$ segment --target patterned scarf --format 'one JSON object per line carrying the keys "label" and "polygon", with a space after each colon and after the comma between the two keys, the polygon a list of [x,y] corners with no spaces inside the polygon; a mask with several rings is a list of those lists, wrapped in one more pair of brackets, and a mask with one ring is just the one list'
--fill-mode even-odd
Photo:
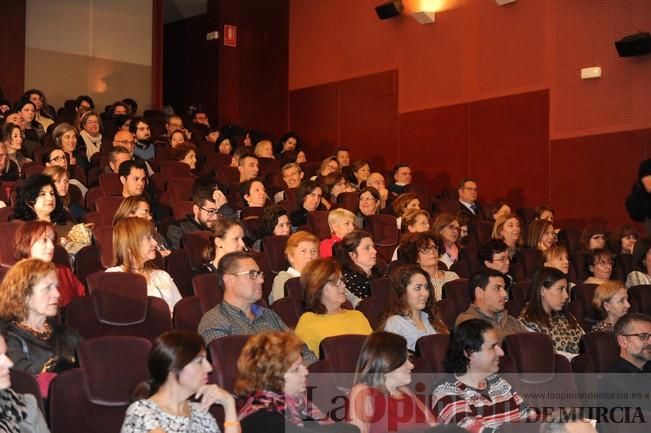
{"label": "patterned scarf", "polygon": [[239,413],[239,419],[241,420],[258,411],[262,410],[279,414],[294,425],[303,426],[305,421],[315,420],[320,424],[331,424],[332,420],[328,418],[313,404],[308,404],[305,398],[292,396],[284,394],[278,394],[271,391],[264,390],[256,392],[248,397],[246,402]]}
{"label": "patterned scarf", "polygon": [[0,390],[0,433],[14,433],[20,431],[20,424],[27,416],[27,412],[25,404],[21,396],[16,394],[14,391],[8,388],[4,390]]}

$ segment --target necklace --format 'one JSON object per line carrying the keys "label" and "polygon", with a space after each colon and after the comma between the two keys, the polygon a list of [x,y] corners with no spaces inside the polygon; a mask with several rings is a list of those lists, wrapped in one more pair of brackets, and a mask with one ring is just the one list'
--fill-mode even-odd
{"label": "necklace", "polygon": [[42,331],[35,330],[32,326],[25,322],[14,322],[18,327],[28,332],[35,337],[41,340],[49,340],[52,335],[52,329],[49,323],[45,321],[43,328],[45,329]]}

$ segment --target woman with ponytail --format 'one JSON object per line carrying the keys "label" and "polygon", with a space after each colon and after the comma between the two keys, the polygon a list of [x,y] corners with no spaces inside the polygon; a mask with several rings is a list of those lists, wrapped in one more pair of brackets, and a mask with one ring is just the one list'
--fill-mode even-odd
{"label": "woman with ponytail", "polygon": [[[211,365],[206,358],[206,353],[202,338],[195,333],[186,331],[172,331],[163,334],[157,338],[148,358],[149,380],[138,385],[133,396],[136,401],[129,406],[120,433],[179,433],[183,432],[204,433],[220,432],[214,417],[207,411],[214,403],[223,406],[225,418],[224,433],[240,433],[240,428],[234,398],[226,391],[213,384],[208,384],[208,376],[212,369]],[[193,396],[199,402],[189,402]]]}

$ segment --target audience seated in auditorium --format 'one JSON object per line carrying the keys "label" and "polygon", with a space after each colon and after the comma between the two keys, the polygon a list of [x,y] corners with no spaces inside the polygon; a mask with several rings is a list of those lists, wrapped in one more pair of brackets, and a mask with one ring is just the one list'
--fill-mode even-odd
{"label": "audience seated in auditorium", "polygon": [[320,244],[320,257],[325,258],[332,257],[334,244],[340,241],[349,233],[355,230],[355,214],[344,208],[338,208],[331,210],[328,214],[328,223],[331,234],[331,238],[323,239]]}
{"label": "audience seated in auditorium", "polygon": [[130,123],[129,130],[133,135],[136,142],[133,154],[145,161],[147,161],[155,157],[155,147],[152,141],[150,124],[144,117],[134,117]]}
{"label": "audience seated in auditorium", "polygon": [[76,128],[70,124],[65,122],[56,126],[52,132],[53,140],[56,146],[64,151],[68,158],[70,169],[77,166],[81,168],[82,170],[87,171],[89,167],[89,160],[85,152],[80,145],[80,142]]}
{"label": "audience seated in auditorium", "polygon": [[626,288],[622,282],[618,281],[606,281],[597,286],[592,302],[592,307],[601,314],[602,320],[598,322],[591,328],[591,332],[613,332],[615,325],[620,318],[628,313],[630,306],[628,299],[628,293]]}
{"label": "audience seated in auditorium", "polygon": [[[64,210],[67,211],[74,222],[78,222],[82,221],[86,213],[83,207],[79,203],[71,202],[71,197],[69,191],[70,183],[69,174],[65,168],[58,166],[49,166],[44,169],[42,173],[43,174],[50,177],[53,181],[56,191],[58,197],[62,202]],[[65,156],[61,156],[64,160],[65,160]],[[55,150],[61,152],[58,148]]]}
{"label": "audience seated in auditorium", "polygon": [[609,373],[647,373],[651,372],[651,350],[649,346],[649,339],[651,336],[651,316],[639,313],[630,313],[621,317],[615,325],[614,331],[620,350],[619,358],[608,370]]}
{"label": "audience seated in auditorium", "polygon": [[611,233],[610,240],[611,247],[615,255],[628,254],[632,254],[634,245],[639,237],[637,230],[633,227],[629,225],[620,225]]}
{"label": "audience seated in auditorium", "polygon": [[503,273],[490,269],[485,269],[474,274],[468,281],[468,293],[472,303],[467,310],[459,315],[455,322],[455,327],[466,320],[475,319],[480,319],[489,322],[495,331],[500,342],[508,335],[519,333],[528,332],[527,328],[519,321],[515,318],[509,315],[505,308],[508,301],[508,282]]}
{"label": "audience seated in auditorium", "polygon": [[[256,303],[261,300],[264,275],[254,259],[245,253],[241,252],[234,252],[226,255],[220,260],[217,271],[218,277],[218,288],[223,291],[223,301],[204,314],[199,324],[198,331],[207,344],[218,338],[229,335],[251,335],[266,331],[287,331],[287,327],[280,317],[273,311]],[[311,363],[317,360],[315,356],[304,344],[301,350],[301,355],[306,362]]]}
{"label": "audience seated in auditorium", "polygon": [[[287,189],[288,188],[298,188],[300,185],[303,178],[304,174],[299,164],[294,162],[284,164],[281,170],[282,177]],[[274,198],[274,202],[278,203],[286,198],[284,190],[275,194]]]}
{"label": "audience seated in auditorium", "polygon": [[[8,161],[12,162],[17,168],[17,176],[20,177],[23,175],[23,166],[32,160],[24,156],[22,152],[23,146],[23,135],[19,125],[10,121],[9,117],[2,127],[2,139],[6,149]],[[6,180],[14,176],[8,172],[6,175],[9,177]]]}
{"label": "audience seated in auditorium", "polygon": [[567,248],[562,245],[556,245],[544,251],[543,254],[544,262],[542,266],[556,269],[567,275],[569,271],[570,265]]}
{"label": "audience seated in auditorium", "polygon": [[0,181],[5,181],[9,182],[17,180],[19,176],[19,172],[17,164],[13,161],[9,159],[9,155],[7,150],[7,146],[3,140],[2,131],[0,131]]}
{"label": "audience seated in auditorium", "polygon": [[445,361],[447,371],[455,375],[437,386],[433,393],[432,408],[440,423],[449,424],[456,424],[472,432],[495,431],[504,424],[525,421],[530,415],[529,407],[520,395],[516,393],[505,379],[498,375],[500,358],[504,355],[497,333],[488,322],[478,319],[472,319],[459,324],[452,333]]}
{"label": "audience seated in auditorium", "polygon": [[459,260],[459,247],[458,243],[460,234],[460,225],[457,216],[447,213],[442,213],[436,217],[433,224],[432,231],[433,234],[441,239],[444,248],[441,248],[439,260],[445,264],[449,269],[453,264]]}
{"label": "audience seated in auditorium", "polygon": [[186,141],[186,137],[184,132],[181,130],[174,130],[169,137],[169,146],[173,149],[177,148],[177,147]]}
{"label": "audience seated in auditorium", "polygon": [[295,151],[296,149],[300,149],[301,145],[299,136],[294,132],[290,131],[280,137],[276,143],[274,150],[274,155],[275,153],[277,159],[282,159],[282,155],[286,152],[291,151]]}
{"label": "audience seated in auditorium", "polygon": [[440,258],[439,251],[443,250],[443,245],[441,240],[430,233],[426,232],[422,233],[415,233],[406,237],[401,245],[400,249],[403,260],[407,263],[419,265],[427,274],[434,290],[433,294],[436,302],[442,299],[442,288],[445,283],[458,279],[459,277],[455,272],[439,269],[439,264]]}
{"label": "audience seated in auditorium", "polygon": [[195,145],[190,142],[185,141],[173,148],[172,156],[174,160],[182,162],[188,165],[193,173],[195,172],[197,163],[197,149]]}
{"label": "audience seated in auditorium", "polygon": [[404,215],[407,210],[416,209],[420,209],[421,205],[420,200],[418,194],[412,193],[403,193],[394,200],[392,205],[394,213],[397,218],[397,226],[399,230],[401,227],[401,222]]}
{"label": "audience seated in auditorium", "polygon": [[372,187],[365,187],[358,192],[358,209],[356,213],[356,221],[355,223],[356,227],[363,228],[367,226],[367,217],[379,214],[380,210],[380,203],[381,199],[379,191]]}
{"label": "audience seated in auditorium", "polygon": [[[114,146],[109,153],[109,162],[105,169],[105,172],[110,173],[119,173],[119,169],[120,165],[124,162],[132,159],[132,155],[130,151],[125,147],[120,145],[118,146]],[[118,134],[122,133],[124,131],[120,131]]]}
{"label": "audience seated in auditorium", "polygon": [[80,191],[83,197],[85,196],[88,189],[80,180],[74,178],[70,178],[73,174],[66,153],[61,148],[53,147],[44,151],[43,156],[43,164],[46,168],[56,166],[63,168],[68,174],[69,183],[76,186]]}
{"label": "audience seated in auditorium", "polygon": [[460,181],[458,192],[458,200],[460,211],[469,215],[473,221],[483,221],[484,219],[482,208],[478,200],[478,183],[476,179],[470,178],[465,178]]}
{"label": "audience seated in auditorium", "polygon": [[[207,383],[212,367],[208,359],[201,337],[189,331],[172,331],[163,334],[157,338],[148,356],[149,379],[137,386],[133,394],[134,402],[128,407],[120,433],[137,433],[159,431],[169,433],[194,432],[199,433],[214,433],[219,431],[216,419],[207,411],[214,404],[222,406],[224,411],[224,433],[236,433],[240,432],[235,400],[231,394],[214,384]],[[191,397],[198,401],[191,402]]]}
{"label": "audience seated in auditorium", "polygon": [[108,272],[129,272],[141,275],[147,280],[147,295],[163,299],[169,305],[171,315],[175,305],[181,298],[179,290],[172,278],[166,271],[155,269],[152,262],[156,257],[158,244],[155,239],[154,228],[150,222],[143,218],[135,217],[119,219],[113,228],[112,244],[114,259],[114,266],[105,270]]}
{"label": "audience seated in auditorium", "polygon": [[[30,221],[22,224],[18,227],[15,233],[13,242],[14,250],[14,257],[18,260],[29,258],[39,259],[44,262],[49,263],[53,262],[55,246],[57,245],[57,236],[51,223],[43,221]],[[72,269],[68,266],[55,264],[58,283],[59,299],[59,304],[62,308],[67,305],[76,297],[85,295],[86,289],[73,273]]]}
{"label": "audience seated in auditorium", "polygon": [[56,115],[54,111],[47,101],[45,94],[40,89],[29,89],[23,94],[22,99],[28,99],[34,104],[35,110],[35,120],[38,121],[43,128],[43,133],[48,130],[48,127],[54,123],[54,119]]}
{"label": "audience seated in auditorium", "polygon": [[237,362],[238,373],[235,388],[236,393],[245,400],[239,414],[243,433],[256,433],[264,431],[270,433],[351,433],[357,431],[352,425],[336,424],[312,402],[307,401],[306,396],[308,371],[301,354],[303,343],[291,332],[266,331],[250,337],[244,347]]}
{"label": "audience seated in auditorium", "polygon": [[273,145],[271,141],[267,139],[264,139],[257,142],[255,146],[254,155],[259,158],[268,158],[275,159],[273,151]]}
{"label": "audience seated in auditorium", "polygon": [[35,106],[32,101],[23,99],[18,102],[14,107],[17,112],[19,112],[23,120],[21,127],[25,141],[23,145],[28,156],[31,156],[36,148],[41,146],[41,139],[45,134],[45,130],[41,124],[35,119]]}
{"label": "audience seated in auditorium", "polygon": [[79,117],[80,140],[78,140],[77,146],[79,146],[81,150],[85,152],[86,157],[89,161],[93,155],[100,152],[103,138],[102,133],[102,129],[103,129],[99,115],[91,110],[82,113]]}
{"label": "audience seated in auditorium", "polygon": [[408,164],[400,163],[394,166],[393,171],[393,182],[389,185],[388,190],[395,194],[399,195],[405,192],[405,187],[412,182],[412,172],[411,168]]}
{"label": "audience seated in auditorium", "polygon": [[222,257],[229,253],[245,251],[246,247],[244,241],[244,227],[240,220],[229,218],[219,218],[212,224],[210,238],[210,242],[208,248],[204,251],[203,256],[207,263],[203,266],[202,271],[206,273],[211,272],[217,272],[219,263]]}
{"label": "audience seated in auditorium", "polygon": [[342,266],[342,271],[344,283],[346,287],[346,295],[349,301],[355,306],[363,299],[371,296],[371,283],[372,279],[382,276],[382,271],[377,264],[377,250],[375,249],[373,237],[367,232],[360,230],[354,230],[334,245],[334,256]]}
{"label": "audience seated in auditorium", "polygon": [[[123,199],[120,205],[116,211],[113,217],[112,225],[115,226],[120,219],[125,218],[133,218],[135,217],[142,218],[154,224],[151,208],[147,199],[143,196],[132,196]],[[166,240],[156,229],[153,234],[155,240],[157,244],[157,248],[160,254],[164,257],[168,256],[171,252]]]}
{"label": "audience seated in auditorium", "polygon": [[166,235],[172,249],[177,249],[181,247],[181,239],[185,233],[189,233],[197,231],[208,231],[218,219],[219,208],[217,206],[213,197],[213,191],[208,188],[196,188],[192,196],[193,204],[192,208],[193,214],[188,215],[183,219],[177,221],[169,225]]}
{"label": "audience seated in auditorium", "polygon": [[15,366],[9,356],[8,346],[5,340],[4,332],[0,332],[0,411],[2,418],[0,425],[5,432],[28,432],[49,433],[49,430],[38,402],[33,394],[28,393],[20,394],[11,389],[11,382],[10,369]]}
{"label": "audience seated in auditorium", "polygon": [[274,279],[272,289],[269,298],[269,303],[271,304],[285,296],[285,284],[290,278],[301,277],[304,268],[309,262],[319,257],[319,252],[318,248],[319,242],[316,236],[306,231],[298,231],[290,236],[285,247],[285,254],[291,266],[285,271],[281,271]]}
{"label": "audience seated in auditorium", "polygon": [[266,189],[263,182],[258,178],[251,178],[239,184],[240,195],[242,199],[247,207],[256,207],[260,208],[264,206],[267,199]]}
{"label": "audience seated in auditorium", "polygon": [[393,199],[396,195],[392,193],[387,189],[384,177],[381,173],[374,172],[369,175],[366,181],[366,187],[372,187],[376,189],[380,194],[380,209],[384,209],[392,203]]}
{"label": "audience seated in auditorium", "polygon": [[333,206],[337,204],[339,195],[344,192],[355,192],[356,190],[349,182],[342,172],[334,172],[326,176],[323,180],[322,185],[325,191],[325,198],[322,202],[328,210]]}
{"label": "audience seated in auditorium", "polygon": [[400,335],[407,341],[408,351],[415,352],[417,340],[423,336],[440,333],[446,334],[449,332],[436,307],[433,287],[426,272],[416,265],[405,265],[397,268],[391,273],[392,289],[389,293],[389,302],[381,322],[380,329]]}
{"label": "audience seated in auditorium", "polygon": [[632,259],[633,265],[633,271],[628,274],[626,281],[626,287],[630,288],[637,285],[646,285],[651,284],[651,239],[645,238],[637,241],[633,248],[633,255]]}
{"label": "audience seated in auditorium", "polygon": [[435,418],[427,407],[408,387],[412,379],[411,371],[415,368],[408,356],[407,343],[404,337],[389,332],[379,331],[368,336],[361,349],[356,368],[353,387],[350,392],[349,405],[349,416],[353,424],[359,428],[361,433],[377,433],[407,431],[422,431],[435,424]]}
{"label": "audience seated in auditorium", "polygon": [[238,160],[238,169],[240,173],[240,184],[250,179],[257,178],[259,171],[259,167],[258,158],[254,155],[249,153],[245,153],[240,156]]}
{"label": "audience seated in auditorium", "polygon": [[18,261],[6,274],[0,286],[0,325],[6,335],[7,355],[14,364],[14,368],[38,377],[42,383],[48,383],[53,377],[52,373],[58,373],[76,364],[76,351],[81,338],[75,331],[60,324],[58,319],[60,294],[58,290],[58,283],[55,265],[33,258]]}
{"label": "audience seated in auditorium", "polygon": [[585,259],[590,261],[586,263],[590,276],[583,282],[586,284],[600,284],[610,280],[612,273],[614,264],[612,251],[605,249],[598,248],[591,251],[591,255]]}
{"label": "audience seated in auditorium", "polygon": [[147,184],[147,170],[143,160],[129,160],[120,164],[118,171],[122,185],[123,185],[122,196],[127,197],[137,195],[141,195],[145,192],[145,188]]}
{"label": "audience seated in auditorium", "polygon": [[579,248],[583,251],[587,251],[589,252],[596,249],[602,249],[607,248],[606,242],[607,240],[606,231],[603,227],[592,224],[588,224],[583,230],[580,237],[579,242]]}
{"label": "audience seated in auditorium", "polygon": [[216,146],[216,151],[221,154],[232,155],[233,151],[233,147],[229,136],[225,135],[220,135],[215,141]]}
{"label": "audience seated in auditorium", "polygon": [[555,351],[569,358],[576,356],[579,352],[579,343],[584,332],[575,318],[568,310],[569,293],[567,275],[556,269],[544,267],[537,271],[533,277],[529,300],[519,317],[523,325],[533,332],[539,332],[547,335],[552,339]]}
{"label": "audience seated in auditorium", "polygon": [[553,224],[546,220],[534,220],[529,227],[526,246],[532,248],[544,251],[551,247],[555,244],[556,241]]}
{"label": "audience seated in auditorium", "polygon": [[290,213],[290,220],[293,227],[297,228],[307,224],[307,213],[320,209],[323,195],[323,188],[318,182],[311,180],[306,181],[302,181],[297,193],[297,201],[300,207]]}
{"label": "audience seated in auditorium", "polygon": [[515,281],[514,277],[508,273],[510,266],[510,258],[508,254],[508,247],[504,241],[497,239],[491,239],[479,247],[479,257],[483,266],[487,269],[498,271],[504,275],[507,288],[507,291]]}
{"label": "audience seated in auditorium", "polygon": [[349,180],[352,186],[357,190],[361,189],[366,186],[366,182],[371,173],[369,162],[366,160],[362,159],[354,162],[350,167],[352,171],[352,176]]}
{"label": "audience seated in auditorium", "polygon": [[316,258],[305,265],[301,275],[301,283],[304,289],[305,311],[301,316],[295,329],[296,335],[307,344],[308,348],[319,357],[319,344],[326,338],[346,334],[356,334],[367,335],[373,332],[367,318],[359,311],[342,308],[346,302],[346,290],[341,272],[341,265],[333,259]]}
{"label": "audience seated in auditorium", "polygon": [[498,239],[502,240],[507,244],[509,256],[512,260],[518,248],[522,247],[524,243],[521,236],[521,223],[519,217],[514,214],[510,214],[501,217],[495,222],[491,236],[494,239]]}
{"label": "audience seated in auditorium", "polygon": [[343,147],[339,147],[335,150],[334,154],[335,158],[339,165],[339,167],[346,167],[350,166],[350,152],[348,148]]}
{"label": "audience seated in auditorium", "polygon": [[[428,211],[421,209],[409,209],[404,212],[400,225],[400,229],[402,234],[401,243],[413,233],[420,233],[429,232],[430,228],[430,219]],[[392,261],[398,260],[399,255],[400,243],[393,252]]]}
{"label": "audience seated in auditorium", "polygon": [[264,207],[261,221],[261,225],[257,233],[255,233],[256,240],[253,244],[252,248],[257,251],[263,251],[262,242],[265,237],[270,236],[289,236],[291,233],[291,225],[287,210],[279,205],[269,205]]}

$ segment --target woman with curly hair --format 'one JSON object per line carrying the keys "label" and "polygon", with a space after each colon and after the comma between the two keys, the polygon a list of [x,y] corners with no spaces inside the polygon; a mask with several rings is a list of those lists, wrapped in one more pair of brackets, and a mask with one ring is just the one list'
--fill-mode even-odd
{"label": "woman with curly hair", "polygon": [[414,233],[405,238],[400,247],[401,255],[404,261],[407,263],[420,266],[426,273],[433,288],[434,301],[439,301],[442,297],[442,287],[446,283],[460,278],[455,272],[439,269],[440,251],[444,249],[442,241],[430,233],[425,232],[423,233]]}
{"label": "woman with curly hair", "polygon": [[301,284],[304,289],[306,312],[302,314],[295,329],[296,335],[307,344],[308,348],[318,356],[320,344],[325,338],[345,334],[352,334],[367,335],[373,332],[367,318],[359,311],[342,308],[346,301],[346,288],[342,279],[341,266],[335,260],[318,258],[306,263],[301,274]]}
{"label": "woman with curly hair", "polygon": [[395,333],[406,338],[408,351],[415,352],[416,341],[422,336],[440,333],[448,334],[448,330],[441,318],[435,304],[434,291],[429,279],[429,275],[417,265],[404,265],[394,270],[391,275],[393,289],[390,293],[389,304],[381,323],[381,327],[386,331]]}
{"label": "woman with curly hair", "polygon": [[42,373],[57,373],[76,364],[76,350],[81,339],[77,333],[61,324],[58,319],[60,295],[55,265],[33,258],[21,260],[9,269],[0,286],[0,319],[7,335],[7,355],[12,361],[15,368],[37,376]]}
{"label": "woman with curly hair", "polygon": [[354,427],[344,424],[335,424],[333,420],[324,414],[312,403],[308,404],[306,396],[306,381],[308,372],[301,355],[302,341],[294,334],[290,332],[269,331],[252,335],[243,348],[237,363],[238,373],[234,391],[246,401],[238,413],[243,433],[299,433],[336,432],[343,433],[356,431]]}

